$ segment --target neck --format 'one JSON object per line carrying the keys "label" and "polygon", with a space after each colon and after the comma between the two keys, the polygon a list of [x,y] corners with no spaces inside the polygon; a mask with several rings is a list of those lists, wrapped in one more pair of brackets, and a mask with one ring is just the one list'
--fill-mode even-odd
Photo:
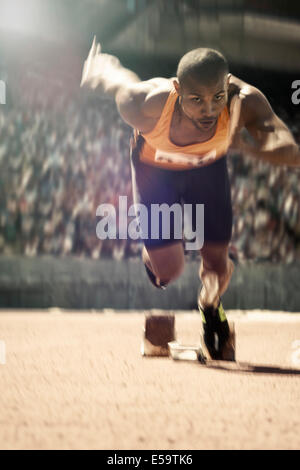
{"label": "neck", "polygon": [[180,97],[179,100],[177,102],[177,110],[178,120],[179,124],[184,123],[185,127],[187,127],[192,130],[198,129],[196,130],[201,130],[188,115],[184,110],[180,102]]}
{"label": "neck", "polygon": [[184,126],[192,131],[198,131],[196,132],[201,133],[205,136],[209,134],[210,134],[211,130],[208,131],[203,129],[187,114],[182,106],[180,106],[181,121],[182,119],[184,123]]}

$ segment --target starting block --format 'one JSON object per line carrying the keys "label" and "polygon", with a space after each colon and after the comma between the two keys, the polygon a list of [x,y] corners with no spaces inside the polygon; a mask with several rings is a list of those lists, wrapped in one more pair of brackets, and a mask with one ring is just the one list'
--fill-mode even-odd
{"label": "starting block", "polygon": [[[205,364],[211,360],[204,343],[202,334],[200,331],[200,343],[192,345],[182,344],[176,339],[175,320],[174,312],[164,313],[160,310],[153,310],[145,316],[145,326],[143,330],[143,337],[141,347],[141,352],[142,356],[153,357],[169,357],[174,360],[195,361]],[[229,323],[230,335],[227,343],[222,353],[222,360],[229,361],[235,361],[235,332],[234,323]]]}
{"label": "starting block", "polygon": [[174,341],[176,336],[175,329],[175,318],[174,313],[164,313],[160,310],[152,310],[151,313],[145,315],[145,322],[144,333],[141,346],[141,354],[144,356],[169,356],[169,350],[168,343]]}

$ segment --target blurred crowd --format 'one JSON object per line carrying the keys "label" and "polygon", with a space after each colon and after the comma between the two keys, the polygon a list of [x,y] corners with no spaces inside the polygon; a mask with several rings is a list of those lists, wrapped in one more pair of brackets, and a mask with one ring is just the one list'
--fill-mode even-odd
{"label": "blurred crowd", "polygon": [[[7,254],[73,256],[89,257],[97,260],[104,257],[119,259],[141,255],[142,243],[130,240],[100,240],[96,234],[96,226],[99,221],[96,211],[99,204],[108,203],[115,205],[118,224],[118,196],[128,196],[128,207],[132,202],[132,192],[129,153],[131,130],[120,118],[113,102],[102,97],[81,96],[79,92],[72,94],[60,93],[58,88],[49,87],[48,93],[39,90],[38,82],[30,77],[18,88],[27,92],[18,94],[9,106],[0,106],[0,253]],[[230,256],[238,262],[248,259],[290,263],[300,258],[300,207],[299,170],[273,166],[253,160],[244,155],[234,155],[228,159],[231,180],[234,217],[233,235],[230,250]],[[293,132],[296,139],[300,144],[300,114],[292,118],[281,108],[276,110]],[[190,251],[186,253],[188,259],[198,259],[199,253]]]}
{"label": "blurred crowd", "polygon": [[[231,246],[232,257],[240,261],[248,259],[253,259],[257,261],[266,261],[291,263],[300,259],[300,191],[299,187],[300,169],[281,166],[276,166],[251,158],[246,155],[235,155],[229,161],[229,167],[232,185],[232,195],[234,214],[233,234]],[[300,146],[300,112],[295,112],[292,117],[282,106],[278,105],[272,99],[275,112],[287,125],[292,132],[296,141]]]}

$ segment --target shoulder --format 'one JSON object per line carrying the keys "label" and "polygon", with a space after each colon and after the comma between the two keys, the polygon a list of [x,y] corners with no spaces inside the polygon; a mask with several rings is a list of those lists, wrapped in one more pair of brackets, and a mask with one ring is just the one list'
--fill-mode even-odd
{"label": "shoulder", "polygon": [[142,131],[150,125],[149,121],[154,120],[159,118],[165,105],[173,86],[171,79],[159,78],[155,78],[150,80],[135,83],[122,88],[117,94],[116,101],[119,112],[122,118],[130,125]]}
{"label": "shoulder", "polygon": [[273,110],[267,98],[261,90],[254,86],[236,77],[232,76],[230,79],[229,90],[229,98],[228,96],[229,106],[233,97],[236,96],[241,100],[241,111],[244,124],[250,123],[253,121],[257,121],[258,118],[265,119],[274,115]]}
{"label": "shoulder", "polygon": [[267,101],[267,99],[263,93],[259,89],[252,85],[232,75],[229,82],[229,98],[231,98],[235,95],[237,95],[248,103],[255,103]]}
{"label": "shoulder", "polygon": [[150,80],[152,88],[147,95],[145,100],[143,104],[143,111],[147,116],[154,117],[158,117],[160,116],[168,98],[173,87],[171,80],[165,79],[160,79],[156,79]]}

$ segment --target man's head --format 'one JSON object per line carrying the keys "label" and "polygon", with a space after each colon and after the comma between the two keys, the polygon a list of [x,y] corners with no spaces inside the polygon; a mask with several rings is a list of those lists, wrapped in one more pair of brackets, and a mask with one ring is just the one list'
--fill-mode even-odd
{"label": "man's head", "polygon": [[198,128],[202,130],[209,130],[215,125],[217,118],[226,105],[228,97],[228,88],[230,75],[228,72],[228,63],[224,56],[216,50],[204,48],[200,48],[191,51],[184,55],[179,62],[177,70],[177,80],[174,81],[174,85],[180,97],[180,104],[183,112],[194,124]]}

